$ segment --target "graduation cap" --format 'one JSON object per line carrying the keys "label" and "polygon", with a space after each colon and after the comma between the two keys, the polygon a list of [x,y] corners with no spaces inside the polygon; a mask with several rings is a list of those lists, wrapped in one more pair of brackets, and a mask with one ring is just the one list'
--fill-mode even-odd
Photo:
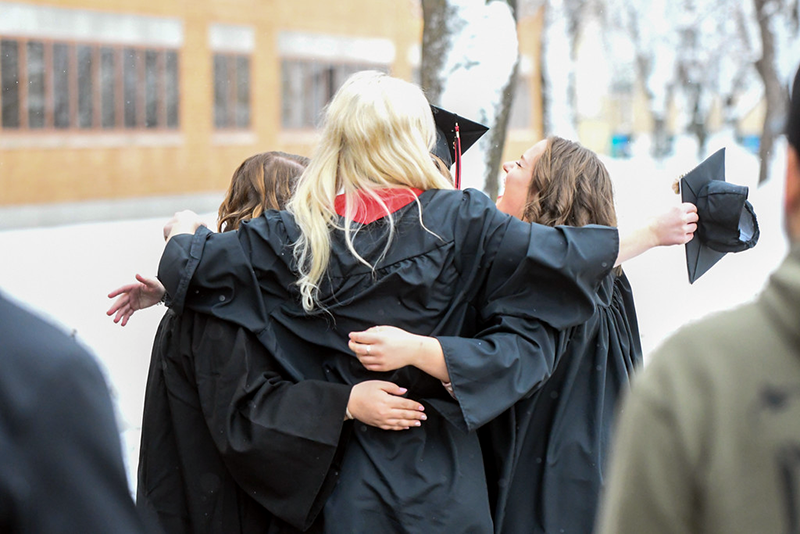
{"label": "graduation cap", "polygon": [[435,146],[432,153],[441,159],[449,168],[455,163],[456,167],[455,176],[455,188],[460,190],[461,182],[461,157],[489,128],[483,125],[459,116],[436,106],[430,105],[433,115],[437,130],[437,137]]}
{"label": "graduation cap", "polygon": [[754,247],[758,240],[760,233],[755,213],[752,206],[747,200],[749,189],[745,186],[736,185],[725,181],[725,149],[722,148],[680,179],[680,188],[683,202],[691,202],[697,206],[699,220],[694,238],[685,245],[689,280],[691,284],[705,273],[728,252],[739,252]]}

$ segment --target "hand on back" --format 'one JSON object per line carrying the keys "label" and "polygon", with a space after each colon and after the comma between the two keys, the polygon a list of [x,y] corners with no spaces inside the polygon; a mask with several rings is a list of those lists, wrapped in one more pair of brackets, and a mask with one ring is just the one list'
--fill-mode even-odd
{"label": "hand on back", "polygon": [[375,326],[361,332],[351,332],[348,345],[365,368],[371,371],[380,372],[385,372],[399,369],[408,365],[415,365],[425,337],[413,334],[399,328],[390,326]]}
{"label": "hand on back", "polygon": [[415,426],[420,426],[422,421],[426,419],[423,406],[418,402],[402,397],[407,390],[390,382],[374,380],[359,383],[353,386],[347,408],[354,419],[366,424],[386,430],[405,430]]}

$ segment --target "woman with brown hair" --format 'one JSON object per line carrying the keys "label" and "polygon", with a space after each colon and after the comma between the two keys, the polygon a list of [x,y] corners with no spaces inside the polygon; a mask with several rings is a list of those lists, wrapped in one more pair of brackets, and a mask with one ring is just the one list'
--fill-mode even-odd
{"label": "woman with brown hair", "polygon": [[[559,332],[557,361],[551,376],[504,414],[479,429],[494,515],[495,533],[592,532],[617,399],[628,387],[631,375],[642,362],[642,352],[631,286],[619,266],[602,280],[595,296],[595,312],[586,323]],[[595,153],[577,143],[557,137],[551,137],[532,146],[519,160],[503,164],[506,175],[504,195],[497,202],[498,209],[523,220],[551,226],[583,226],[593,224],[616,226],[613,185],[605,166]],[[382,326],[351,334],[350,346],[367,369],[383,372],[409,365],[432,369],[440,362],[440,377],[457,400],[462,387],[470,388],[470,382],[456,355],[448,359],[446,368],[441,347],[436,339],[413,335],[393,327]],[[652,222],[657,226],[661,220],[682,213],[696,220],[696,207],[684,203]]]}
{"label": "woman with brown hair", "polygon": [[[165,314],[156,333],[146,387],[138,472],[137,507],[153,516],[165,533],[196,533],[265,532],[271,529],[303,531],[314,521],[335,484],[342,453],[341,443],[347,441],[350,427],[343,414],[384,430],[403,430],[420,425],[425,416],[419,403],[402,397],[407,390],[389,381],[369,380],[351,386],[312,379],[298,383],[287,380],[285,371],[248,331],[235,324],[183,307],[183,302],[167,302],[172,308]],[[308,158],[280,152],[266,152],[248,158],[236,169],[219,211],[219,232],[228,234],[267,211],[283,208],[291,196],[297,179],[308,164]],[[138,282],[110,292],[109,298],[118,297],[107,313],[124,326],[134,312],[159,302],[166,293],[161,281],[137,275]],[[248,385],[238,398],[221,397],[213,376],[224,372],[232,381]],[[206,365],[217,354],[225,363],[223,368]],[[251,393],[261,387],[258,396]]]}
{"label": "woman with brown hair", "polygon": [[[230,184],[218,211],[217,230],[221,232],[237,230],[242,222],[259,216],[269,209],[283,209],[290,198],[298,178],[307,166],[309,161],[307,157],[278,151],[270,151],[257,154],[244,160],[233,173]],[[109,293],[108,298],[118,298],[107,312],[109,316],[114,315],[114,322],[125,326],[135,311],[147,308],[160,302],[165,295],[165,288],[157,278],[151,278],[136,274],[137,283],[123,285]]]}

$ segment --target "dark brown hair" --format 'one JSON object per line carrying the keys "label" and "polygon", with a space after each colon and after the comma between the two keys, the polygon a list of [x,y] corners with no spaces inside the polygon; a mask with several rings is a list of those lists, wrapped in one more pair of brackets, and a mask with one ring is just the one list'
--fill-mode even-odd
{"label": "dark brown hair", "polygon": [[617,222],[613,193],[613,185],[607,170],[597,154],[575,142],[570,141],[552,135],[547,140],[546,148],[534,166],[528,192],[527,202],[523,212],[523,220],[550,226],[562,225],[579,226],[594,224],[609,226],[616,226]]}
{"label": "dark brown hair", "polygon": [[229,188],[219,210],[219,219],[218,228],[219,232],[237,230],[241,222],[260,216],[265,211],[271,209],[284,209],[293,192],[296,181],[304,171],[309,162],[308,158],[283,152],[271,151],[248,157],[234,172]]}

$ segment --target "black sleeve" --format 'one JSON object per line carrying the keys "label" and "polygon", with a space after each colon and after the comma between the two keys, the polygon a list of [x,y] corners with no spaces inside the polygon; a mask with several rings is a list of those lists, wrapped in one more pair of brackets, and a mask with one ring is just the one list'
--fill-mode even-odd
{"label": "black sleeve", "polygon": [[230,473],[243,489],[270,512],[300,529],[308,528],[321,510],[337,480],[339,459],[352,424],[343,422],[351,386],[312,380],[295,383],[283,379],[280,368],[254,336],[240,327],[218,319],[197,314],[191,331],[191,354],[201,406],[213,439]]}
{"label": "black sleeve", "polygon": [[455,396],[469,431],[476,430],[537,389],[551,376],[557,362],[557,331],[544,322],[508,316],[498,317],[494,324],[487,325],[472,338],[452,337],[437,337],[441,345]]}
{"label": "black sleeve", "polygon": [[599,283],[612,268],[618,251],[618,234],[616,229],[596,226],[554,228],[523,222],[489,212],[483,234],[482,265],[489,270],[474,298],[477,315],[477,330],[463,333],[475,339],[439,336],[454,392],[469,430],[476,429],[534,391],[550,377],[557,362],[556,340],[557,330],[585,322],[594,312],[595,293]]}
{"label": "black sleeve", "polygon": [[233,322],[255,333],[260,332],[266,325],[266,310],[260,294],[256,289],[260,286],[251,265],[248,252],[243,248],[237,232],[214,233],[202,225],[193,235],[182,234],[172,237],[166,246],[159,263],[158,276],[169,296],[168,304],[176,313],[180,313],[186,308]]}
{"label": "black sleeve", "polygon": [[31,480],[46,481],[41,490],[42,500],[35,505],[41,513],[40,525],[49,525],[46,532],[119,533],[140,533],[146,530],[136,510],[127,482],[121,452],[121,445],[111,401],[104,378],[94,360],[72,343],[73,349],[66,347],[59,374],[49,376],[47,384],[43,385],[37,414],[26,434],[24,453],[30,461]]}

